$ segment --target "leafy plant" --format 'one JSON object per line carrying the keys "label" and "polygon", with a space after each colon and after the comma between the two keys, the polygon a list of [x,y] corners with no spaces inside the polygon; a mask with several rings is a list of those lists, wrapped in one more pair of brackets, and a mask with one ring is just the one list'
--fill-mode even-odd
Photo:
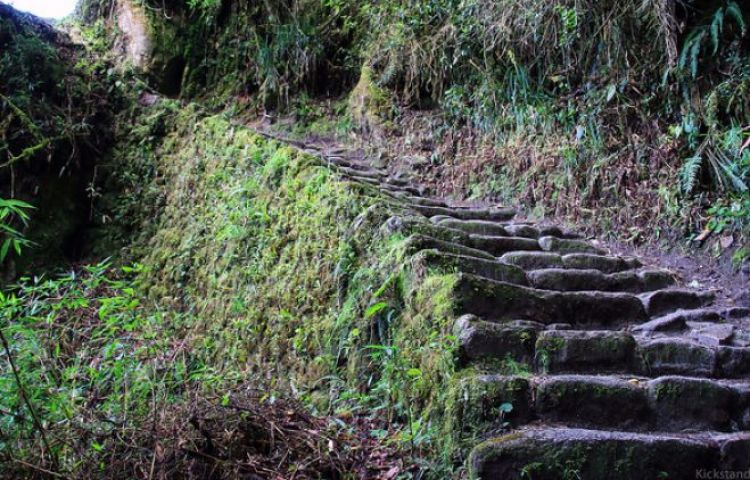
{"label": "leafy plant", "polygon": [[4,199],[0,198],[0,231],[2,238],[0,245],[0,263],[4,262],[8,255],[11,251],[20,256],[23,248],[31,245],[31,242],[24,237],[23,233],[11,226],[18,222],[25,226],[27,225],[30,218],[27,211],[33,208],[30,204],[16,199]]}
{"label": "leafy plant", "polygon": [[705,25],[699,26],[690,31],[684,42],[679,60],[679,68],[688,69],[693,78],[697,77],[698,73],[698,65],[704,45],[709,42],[712,50],[712,55],[716,55],[719,49],[722,36],[725,30],[725,19],[732,19],[739,30],[741,36],[745,35],[747,31],[747,27],[742,10],[737,2],[733,0],[728,0],[725,5],[716,9],[711,18],[711,22]]}

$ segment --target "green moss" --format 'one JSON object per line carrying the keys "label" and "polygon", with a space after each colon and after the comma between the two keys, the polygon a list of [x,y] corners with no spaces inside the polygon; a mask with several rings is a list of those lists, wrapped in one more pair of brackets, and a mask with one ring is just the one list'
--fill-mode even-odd
{"label": "green moss", "polygon": [[[229,381],[255,375],[275,380],[277,387],[294,391],[316,409],[343,411],[381,409],[398,425],[404,425],[403,440],[431,457],[456,446],[443,437],[443,421],[450,413],[448,388],[456,372],[457,341],[453,334],[457,274],[436,270],[411,257],[408,237],[380,228],[390,216],[404,214],[403,207],[378,195],[377,191],[346,181],[311,156],[265,139],[219,115],[205,117],[192,105],[178,110],[171,100],[129,114],[133,129],[123,130],[117,147],[119,203],[107,200],[116,207],[109,235],[130,244],[123,254],[147,266],[142,281],[150,299],[162,306],[193,313],[187,338],[199,363]],[[142,231],[127,236],[127,229]]]}
{"label": "green moss", "polygon": [[349,111],[354,121],[359,127],[368,131],[374,131],[391,128],[392,124],[394,105],[394,101],[390,93],[374,83],[372,70],[365,65],[361,71],[359,81],[352,91],[349,98]]}

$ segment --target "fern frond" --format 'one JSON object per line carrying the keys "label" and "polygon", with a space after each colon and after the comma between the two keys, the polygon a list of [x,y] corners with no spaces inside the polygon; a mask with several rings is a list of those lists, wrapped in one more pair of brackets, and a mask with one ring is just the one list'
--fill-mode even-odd
{"label": "fern frond", "polygon": [[679,172],[680,187],[683,193],[688,194],[692,192],[697,185],[698,175],[702,166],[703,158],[700,156],[695,156],[685,160],[685,162],[680,169]]}
{"label": "fern frond", "polygon": [[736,23],[740,26],[743,36],[747,33],[747,24],[744,17],[742,10],[736,1],[732,0],[727,3],[726,10],[726,14],[734,19]]}
{"label": "fern frond", "polygon": [[701,44],[706,34],[706,30],[702,30],[696,38],[691,47],[690,52],[690,68],[691,74],[693,78],[697,77],[698,69],[698,63],[700,54]]}
{"label": "fern frond", "polygon": [[715,12],[713,20],[710,27],[710,36],[713,48],[714,55],[718,52],[721,33],[723,32],[724,14],[724,8],[720,8]]}

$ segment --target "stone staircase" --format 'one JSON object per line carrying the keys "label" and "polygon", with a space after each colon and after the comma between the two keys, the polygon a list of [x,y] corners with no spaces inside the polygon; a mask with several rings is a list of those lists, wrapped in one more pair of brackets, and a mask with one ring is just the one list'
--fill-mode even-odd
{"label": "stone staircase", "polygon": [[[523,478],[538,479],[637,479],[750,478],[709,476],[716,471],[747,472],[750,468],[750,309],[715,306],[713,294],[678,287],[677,280],[669,271],[644,267],[638,259],[615,256],[561,227],[516,220],[513,209],[462,207],[423,197],[419,189],[353,157],[348,151],[298,144],[299,148],[320,159],[354,182],[372,185],[396,201],[408,205],[418,219],[393,217],[386,226],[407,233],[413,254],[431,265],[458,270],[455,334],[460,342],[461,365],[479,372],[461,380],[472,385],[468,406],[493,425],[468,458],[471,478],[486,480]],[[512,405],[512,411],[499,415],[498,405]],[[526,366],[509,375],[508,365]]]}

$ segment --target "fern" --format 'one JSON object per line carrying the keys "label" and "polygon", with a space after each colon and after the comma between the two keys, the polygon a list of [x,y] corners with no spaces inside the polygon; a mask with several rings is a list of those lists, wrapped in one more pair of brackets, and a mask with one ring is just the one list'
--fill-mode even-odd
{"label": "fern", "polygon": [[704,41],[710,41],[713,55],[718,53],[721,43],[721,37],[724,32],[725,20],[728,17],[732,19],[736,25],[740,28],[741,36],[745,36],[747,29],[747,25],[741,8],[734,0],[730,0],[724,6],[720,7],[714,12],[710,24],[697,27],[690,31],[685,39],[680,55],[678,64],[681,69],[689,68],[690,73],[693,78],[697,77],[700,55]]}
{"label": "fern", "polygon": [[682,166],[679,171],[680,188],[683,193],[688,194],[692,192],[697,185],[698,177],[702,166],[703,158],[700,156],[693,156],[695,157],[688,158]]}
{"label": "fern", "polygon": [[719,44],[720,36],[723,31],[724,19],[724,8],[720,8],[715,12],[713,20],[710,27],[710,36],[713,47],[713,53],[716,54],[719,49]]}
{"label": "fern", "polygon": [[734,1],[729,1],[726,8],[726,15],[732,17],[740,28],[743,37],[747,32],[747,25],[742,11],[738,4]]}

